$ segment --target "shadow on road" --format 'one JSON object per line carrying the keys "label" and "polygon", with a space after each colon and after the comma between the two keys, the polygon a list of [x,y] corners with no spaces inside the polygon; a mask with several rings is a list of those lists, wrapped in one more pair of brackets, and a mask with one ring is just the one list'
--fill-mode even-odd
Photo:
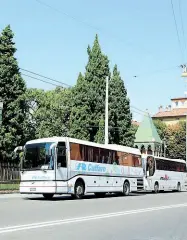
{"label": "shadow on road", "polygon": [[122,198],[135,197],[133,196],[139,197],[143,196],[148,193],[142,192],[144,193],[132,193],[128,196],[127,197],[116,194],[106,194],[106,196],[104,197],[96,197],[94,194],[86,195],[81,199],[75,199],[70,196],[72,195],[56,195],[50,200],[46,199],[42,196],[35,196],[37,195],[30,197],[26,197],[22,198],[25,200],[42,201],[58,201],[71,200],[75,200],[73,201],[80,200],[78,201],[83,200],[95,199],[108,198]]}
{"label": "shadow on road", "polygon": [[86,195],[81,199],[75,199],[70,196],[72,195],[56,195],[50,200],[46,199],[42,196],[33,195],[32,197],[28,197],[28,196],[23,198],[24,200],[41,201],[64,201],[69,200],[74,201],[79,200],[84,200],[105,198],[124,198],[135,197],[139,197],[147,195],[157,195],[170,194],[175,192],[169,191],[164,191],[166,192],[161,192],[157,194],[156,194],[152,192],[144,192],[132,193],[128,196],[123,196],[116,194],[106,194],[105,197],[97,197],[93,194]]}

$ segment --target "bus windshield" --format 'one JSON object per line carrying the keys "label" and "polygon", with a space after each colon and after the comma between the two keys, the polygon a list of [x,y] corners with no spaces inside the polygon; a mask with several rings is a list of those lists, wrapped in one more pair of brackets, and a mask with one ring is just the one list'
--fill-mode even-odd
{"label": "bus windshield", "polygon": [[22,169],[33,170],[49,169],[52,170],[54,169],[54,160],[53,156],[50,156],[49,153],[50,146],[54,143],[50,142],[46,142],[48,143],[41,143],[31,144],[27,144],[25,147],[24,157],[22,165]]}

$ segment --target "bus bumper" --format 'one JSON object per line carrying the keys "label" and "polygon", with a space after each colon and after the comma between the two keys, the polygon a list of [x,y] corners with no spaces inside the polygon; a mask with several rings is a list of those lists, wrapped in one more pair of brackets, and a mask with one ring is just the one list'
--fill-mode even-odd
{"label": "bus bumper", "polygon": [[22,182],[21,181],[19,190],[21,194],[31,194],[48,193],[56,193],[56,183],[53,181],[25,181],[27,182]]}

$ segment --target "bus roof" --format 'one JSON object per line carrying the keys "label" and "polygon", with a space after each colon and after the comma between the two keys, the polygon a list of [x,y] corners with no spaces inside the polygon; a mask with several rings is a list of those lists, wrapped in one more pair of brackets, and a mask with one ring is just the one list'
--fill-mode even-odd
{"label": "bus roof", "polygon": [[182,159],[173,159],[162,157],[160,157],[152,155],[146,155],[148,156],[146,157],[151,156],[157,159],[160,159],[168,161],[172,161],[182,163],[186,163],[186,161]]}
{"label": "bus roof", "polygon": [[65,142],[66,140],[70,142],[75,143],[91,146],[96,147],[103,148],[111,150],[119,151],[133,154],[137,155],[141,155],[141,153],[139,149],[120,145],[110,144],[104,145],[106,144],[102,144],[91,142],[78,139],[71,138],[67,137],[52,137],[48,138],[44,138],[33,140],[27,142],[26,145],[29,144],[39,143],[48,142],[57,142],[55,143],[61,142]]}

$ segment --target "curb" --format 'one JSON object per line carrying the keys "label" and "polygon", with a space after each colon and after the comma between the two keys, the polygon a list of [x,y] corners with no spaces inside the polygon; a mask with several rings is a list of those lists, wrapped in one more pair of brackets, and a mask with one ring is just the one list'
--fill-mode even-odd
{"label": "curb", "polygon": [[0,190],[0,195],[3,194],[10,194],[19,193],[19,191],[17,190]]}

